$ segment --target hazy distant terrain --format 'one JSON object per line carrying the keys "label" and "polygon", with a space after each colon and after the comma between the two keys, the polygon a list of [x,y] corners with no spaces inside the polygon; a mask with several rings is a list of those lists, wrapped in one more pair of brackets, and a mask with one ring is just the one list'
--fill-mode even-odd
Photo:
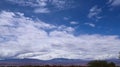
{"label": "hazy distant terrain", "polygon": [[[61,65],[65,66],[74,65],[83,65],[81,66],[87,65],[88,62],[92,60],[87,60],[73,59],[68,59],[60,58],[56,58],[58,59],[47,60],[43,60],[29,59],[10,59],[4,60],[0,60],[0,64],[1,66],[8,65],[8,66],[11,65],[20,66],[24,66],[29,65],[36,66],[39,65],[37,66],[42,65]],[[113,62],[117,64],[118,65],[120,65],[120,60],[116,59],[110,59],[106,61],[111,62]]]}
{"label": "hazy distant terrain", "polygon": [[47,61],[42,60],[30,59],[12,59],[2,60],[0,61],[0,65],[18,65],[16,66],[23,65],[87,65],[85,64],[89,61],[81,60],[75,59],[77,60],[73,59],[67,59],[59,58],[60,59],[45,60]]}

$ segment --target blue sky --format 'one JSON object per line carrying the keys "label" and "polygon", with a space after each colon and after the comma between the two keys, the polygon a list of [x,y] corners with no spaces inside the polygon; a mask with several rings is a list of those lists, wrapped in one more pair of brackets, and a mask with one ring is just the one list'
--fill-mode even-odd
{"label": "blue sky", "polygon": [[120,1],[118,0],[67,0],[1,0],[0,3],[0,59],[13,58],[31,58],[38,59],[47,60],[55,58],[59,58],[78,59],[88,59],[86,60],[93,59],[104,59],[117,58],[118,56],[119,49],[120,45],[120,29],[119,31],[120,25],[120,19]]}

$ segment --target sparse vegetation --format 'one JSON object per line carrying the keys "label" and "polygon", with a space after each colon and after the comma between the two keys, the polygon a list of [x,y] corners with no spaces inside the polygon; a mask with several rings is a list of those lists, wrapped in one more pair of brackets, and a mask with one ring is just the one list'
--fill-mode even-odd
{"label": "sparse vegetation", "polygon": [[112,62],[108,63],[107,61],[99,60],[94,60],[96,61],[91,61],[88,63],[88,67],[116,67],[115,63]]}

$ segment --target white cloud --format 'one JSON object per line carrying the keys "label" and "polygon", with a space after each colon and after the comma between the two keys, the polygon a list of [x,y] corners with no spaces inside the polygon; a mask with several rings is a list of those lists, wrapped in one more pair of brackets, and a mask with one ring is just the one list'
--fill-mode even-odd
{"label": "white cloud", "polygon": [[[50,24],[48,24],[39,20],[34,20],[28,17],[25,17],[24,14],[18,12],[14,13],[15,12],[10,12],[2,11],[0,14],[0,53],[0,57],[1,59],[6,58],[32,58],[44,60],[47,60],[55,58],[60,58],[79,59],[99,59],[112,58],[116,58],[118,55],[120,44],[119,46],[120,42],[119,36],[109,35],[101,35],[97,34],[89,35],[81,35],[77,36],[73,35],[74,28],[65,26],[57,26]],[[45,30],[50,30],[49,33]],[[13,37],[10,37],[11,36]]]}
{"label": "white cloud", "polygon": [[109,4],[110,2],[112,6],[120,6],[120,0],[109,0]]}
{"label": "white cloud", "polygon": [[69,20],[71,18],[65,17],[62,18],[65,20]]}
{"label": "white cloud", "polygon": [[88,16],[88,18],[93,19],[97,20],[96,21],[102,18],[102,17],[98,15],[102,12],[102,9],[100,8],[97,7],[99,6],[93,6],[90,10]]}
{"label": "white cloud", "polygon": [[79,23],[75,21],[71,21],[70,24],[71,24],[75,25]]}
{"label": "white cloud", "polygon": [[63,25],[62,25],[58,27],[58,30],[63,31],[69,32],[73,32],[75,29],[71,27],[67,27]]}
{"label": "white cloud", "polygon": [[64,0],[52,0],[52,4],[55,5],[56,8],[63,9],[67,6],[68,6],[67,3],[68,2],[70,1]]}
{"label": "white cloud", "polygon": [[[27,7],[25,6],[31,7],[35,9],[34,12],[37,13],[50,13],[52,11],[64,10],[65,9],[72,8],[73,7],[72,3],[75,2],[73,0],[67,1],[69,0],[6,0],[13,3],[14,5],[14,3],[20,5],[18,6],[23,6]],[[74,6],[75,6],[75,5],[74,4]],[[51,7],[50,8],[50,6],[51,6]]]}
{"label": "white cloud", "polygon": [[19,5],[19,6],[23,6],[36,7],[41,7],[39,6],[43,7],[47,5],[47,1],[49,0],[25,0],[27,1],[23,0],[8,0],[6,1],[12,2]]}
{"label": "white cloud", "polygon": [[[115,7],[116,7],[120,6],[120,0],[108,0],[107,4],[110,6]],[[112,7],[111,9],[113,9]]]}
{"label": "white cloud", "polygon": [[95,27],[96,25],[92,23],[86,23],[84,24],[88,25],[92,27]]}
{"label": "white cloud", "polygon": [[113,2],[113,0],[108,0],[107,4],[108,2],[108,4]]}
{"label": "white cloud", "polygon": [[46,8],[38,8],[37,10],[36,8],[34,12],[37,13],[50,13],[50,10]]}

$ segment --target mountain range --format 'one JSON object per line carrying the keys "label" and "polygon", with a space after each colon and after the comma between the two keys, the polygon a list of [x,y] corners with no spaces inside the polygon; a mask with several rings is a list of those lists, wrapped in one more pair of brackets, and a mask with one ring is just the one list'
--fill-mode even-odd
{"label": "mountain range", "polygon": [[[55,58],[57,59],[45,60],[31,59],[8,59],[0,60],[0,66],[4,65],[8,65],[6,66],[11,65],[19,66],[28,65],[87,65],[88,62],[92,60],[87,60],[75,59],[71,59],[59,58]],[[115,64],[120,65],[120,60],[118,59],[107,59],[106,61],[110,62],[114,62]]]}

